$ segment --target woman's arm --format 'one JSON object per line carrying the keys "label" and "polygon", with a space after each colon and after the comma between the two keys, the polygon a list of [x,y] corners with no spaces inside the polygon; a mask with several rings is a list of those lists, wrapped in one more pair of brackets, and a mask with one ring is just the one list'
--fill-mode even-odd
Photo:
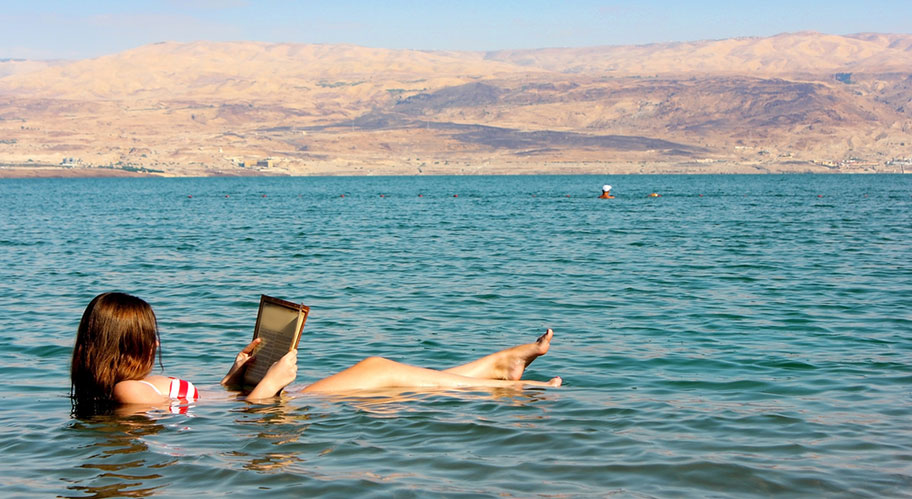
{"label": "woman's arm", "polygon": [[[292,350],[271,366],[263,378],[247,396],[249,400],[263,399],[275,396],[286,386],[295,380],[297,368],[297,350]],[[247,362],[251,359],[251,355],[262,339],[256,338],[247,345],[236,357],[235,361],[226,376],[222,379],[221,384],[227,386],[237,386],[242,385]]]}
{"label": "woman's arm", "polygon": [[247,400],[254,400],[272,397],[280,393],[283,388],[292,382],[296,378],[297,366],[297,349],[293,349],[287,353],[270,367],[264,377],[257,385],[247,396]]}

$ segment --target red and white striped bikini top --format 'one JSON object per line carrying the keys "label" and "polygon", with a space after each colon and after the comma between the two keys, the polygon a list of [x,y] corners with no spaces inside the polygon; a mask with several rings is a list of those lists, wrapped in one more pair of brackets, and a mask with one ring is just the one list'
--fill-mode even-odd
{"label": "red and white striped bikini top", "polygon": [[193,402],[199,399],[199,392],[191,382],[173,377],[171,379],[168,397],[172,399],[183,401]]}
{"label": "red and white striped bikini top", "polygon": [[163,394],[153,383],[143,380],[139,380],[139,382],[146,384],[155,390],[159,395],[164,396],[182,403],[190,402],[194,402],[199,399],[199,392],[191,382],[173,377],[170,377],[169,391],[167,395]]}

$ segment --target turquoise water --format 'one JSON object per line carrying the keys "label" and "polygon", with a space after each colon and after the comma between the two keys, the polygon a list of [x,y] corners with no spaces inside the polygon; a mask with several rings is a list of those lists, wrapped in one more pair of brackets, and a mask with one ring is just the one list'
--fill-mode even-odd
{"label": "turquoise water", "polygon": [[[0,180],[0,375],[0,442],[2,495],[48,497],[283,495],[469,496],[664,497],[794,496],[911,497],[912,482],[912,176],[637,176]],[[566,385],[558,389],[398,393],[339,398],[300,396],[262,407],[235,401],[216,384],[251,334],[260,293],[306,302],[311,308],[299,361],[298,387],[374,354],[429,367],[447,367],[535,337],[548,326],[557,332],[552,351],[529,367],[527,377],[544,380],[560,374]],[[203,389],[205,399],[185,413],[73,420],[67,395],[69,356],[78,319],[91,297],[108,289],[135,293],[153,304],[161,324],[165,373],[190,379]],[[603,183],[612,183],[617,200],[595,200]]]}

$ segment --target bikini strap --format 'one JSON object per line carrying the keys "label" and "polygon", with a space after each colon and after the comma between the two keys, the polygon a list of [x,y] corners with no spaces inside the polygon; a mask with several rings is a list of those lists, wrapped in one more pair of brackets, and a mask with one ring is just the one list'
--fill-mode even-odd
{"label": "bikini strap", "polygon": [[160,391],[153,383],[143,380],[135,380],[141,383],[145,384],[151,387],[158,395],[163,396],[164,396]]}

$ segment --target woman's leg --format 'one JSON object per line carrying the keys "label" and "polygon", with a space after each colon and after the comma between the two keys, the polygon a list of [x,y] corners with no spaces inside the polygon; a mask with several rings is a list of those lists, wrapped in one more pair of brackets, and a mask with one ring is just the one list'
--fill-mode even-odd
{"label": "woman's leg", "polygon": [[476,378],[511,380],[519,380],[527,366],[538,357],[547,353],[554,333],[550,328],[534,342],[506,349],[465,364],[444,370],[449,373]]}
{"label": "woman's leg", "polygon": [[[370,357],[347,369],[316,382],[304,388],[303,392],[327,392],[405,387],[424,388],[494,387],[559,386],[562,382],[560,377],[553,378],[547,382],[524,380],[519,379],[526,366],[539,356],[547,352],[553,333],[550,329],[534,343],[513,347],[482,358],[467,364],[444,371],[423,368],[400,363],[379,357]],[[477,373],[479,377],[470,376]]]}

